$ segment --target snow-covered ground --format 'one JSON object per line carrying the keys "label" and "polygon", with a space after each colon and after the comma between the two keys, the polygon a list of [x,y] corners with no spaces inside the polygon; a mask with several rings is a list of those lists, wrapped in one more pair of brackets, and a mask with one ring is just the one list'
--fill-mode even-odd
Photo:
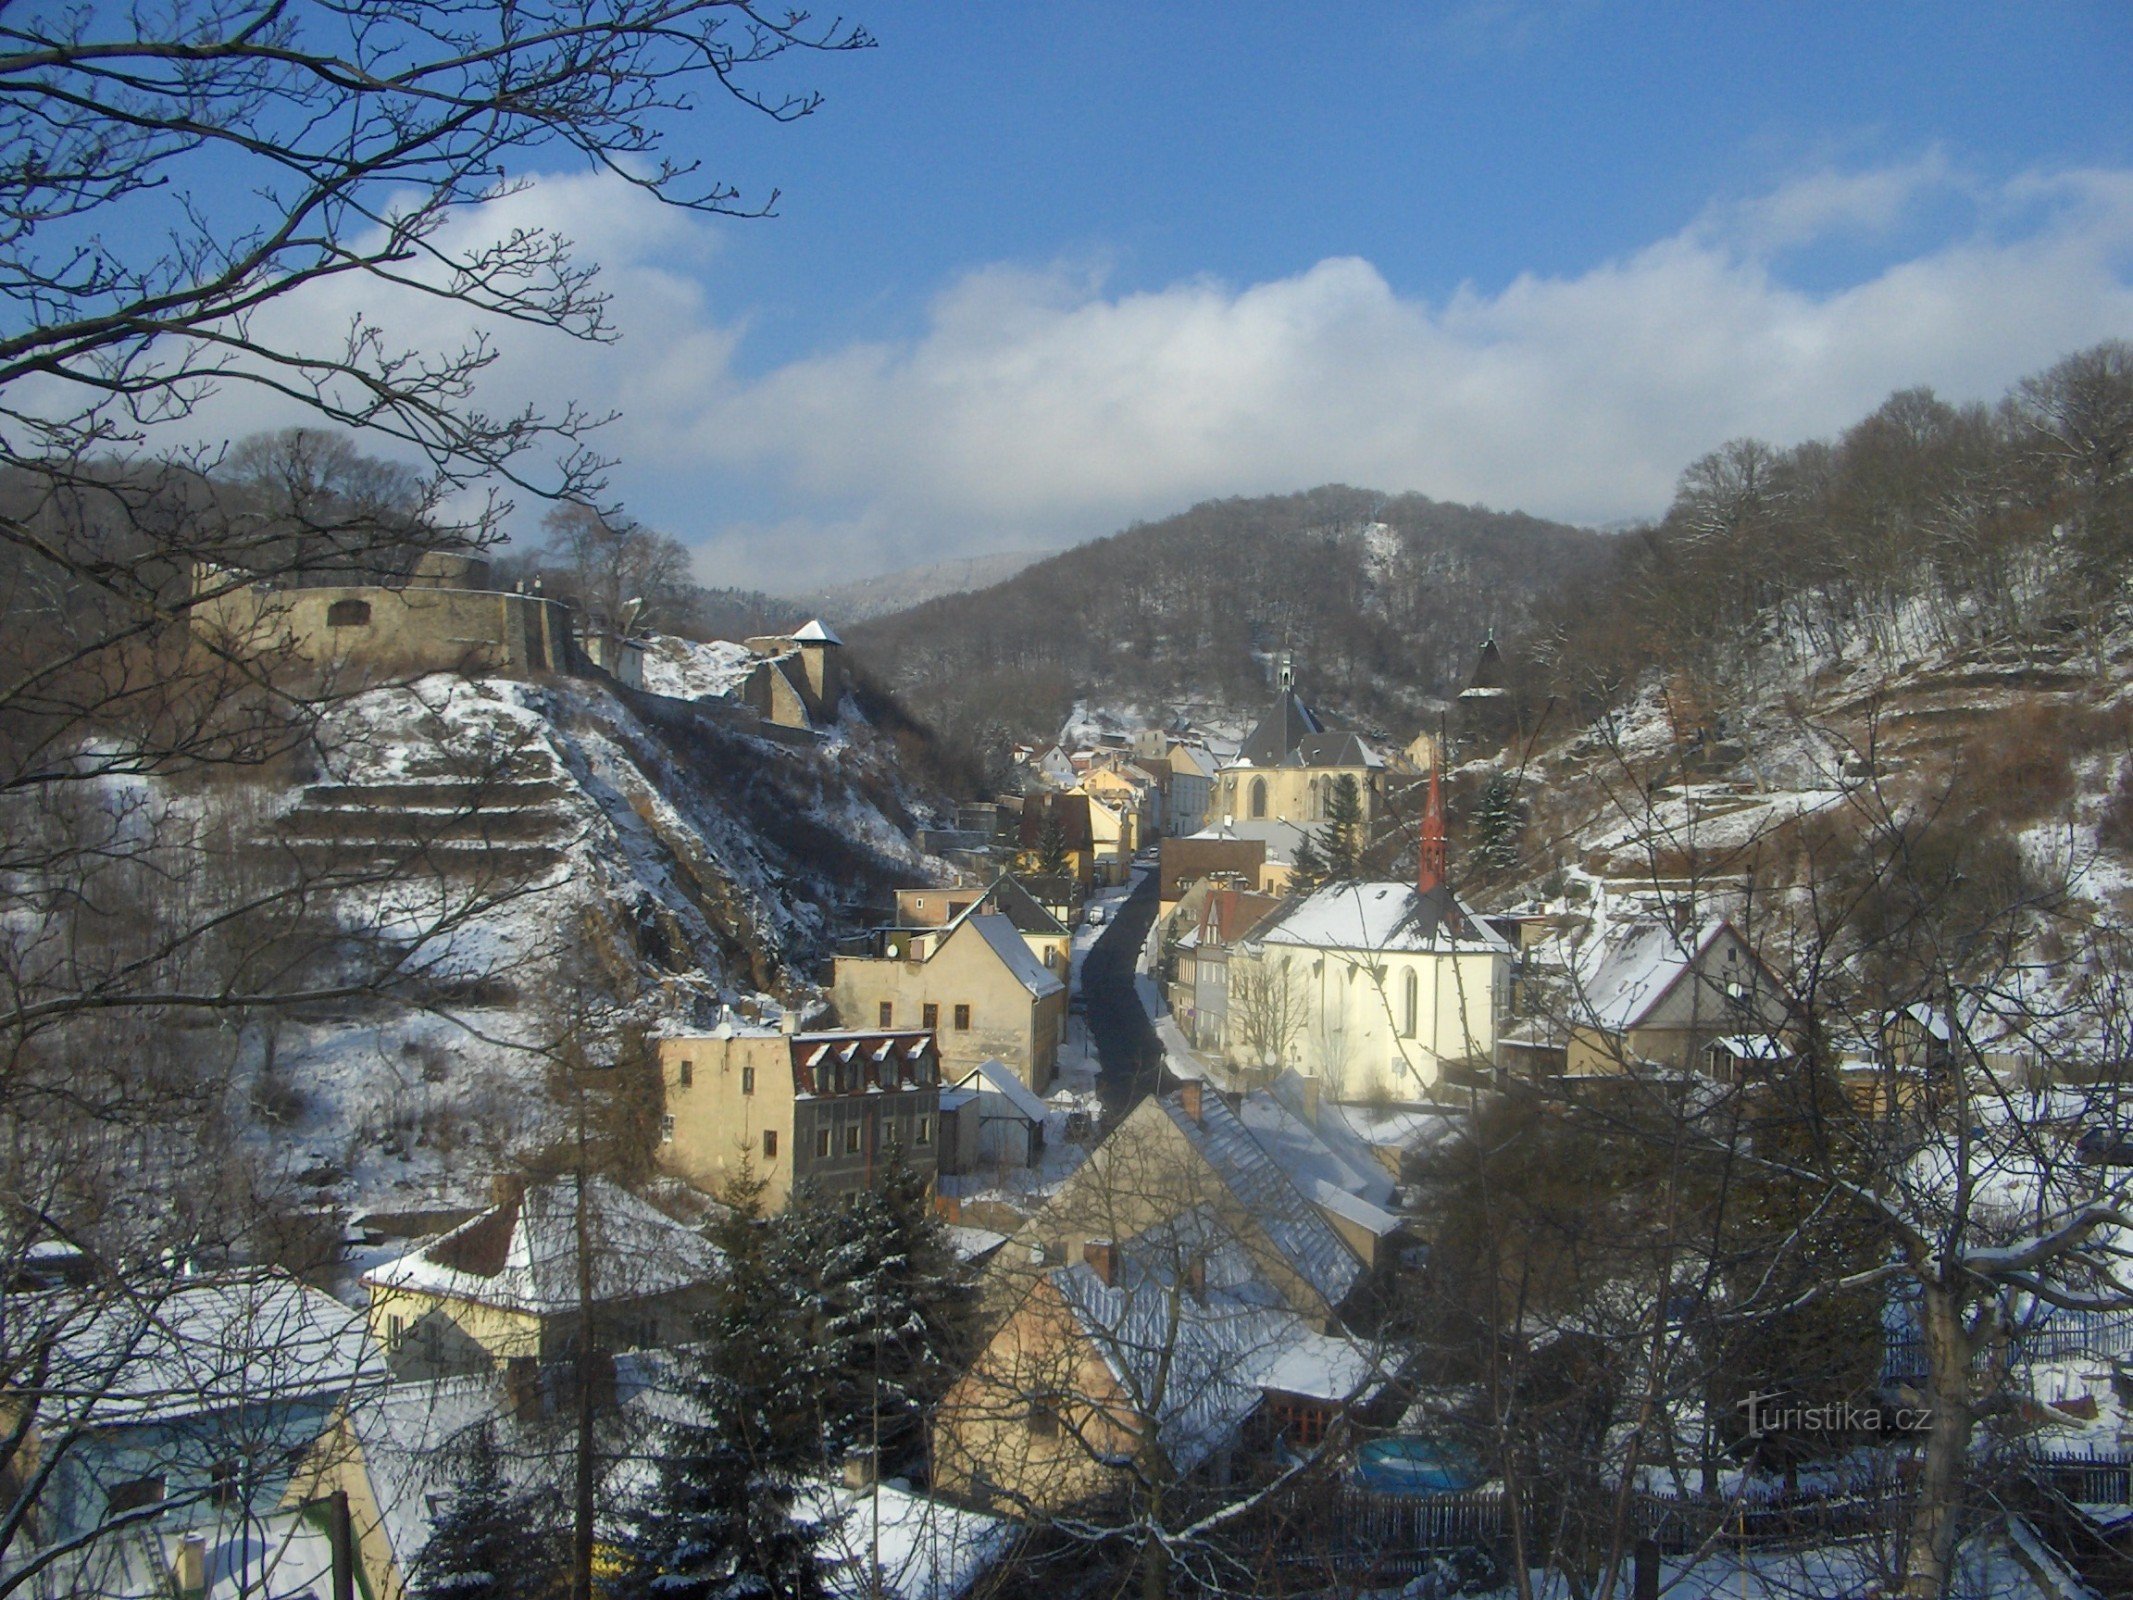
{"label": "snow-covered ground", "polygon": [[[852,710],[843,740],[802,750],[678,712],[671,725],[648,723],[601,683],[582,680],[521,681],[437,675],[353,697],[326,719],[317,773],[242,802],[258,815],[264,850],[309,826],[311,848],[349,879],[331,905],[351,935],[400,941],[425,981],[422,1005],[356,1001],[253,1029],[240,1043],[260,1062],[270,1048],[286,1102],[256,1137],[326,1198],[358,1208],[421,1208],[478,1197],[492,1171],[549,1131],[548,1056],[593,989],[608,997],[608,1023],[657,1027],[729,1004],[763,1016],[814,997],[808,973],[868,875],[877,883],[926,877],[932,866],[883,807],[905,792],[892,757]],[[732,646],[692,646],[690,688],[705,691]],[[394,864],[395,829],[440,830],[439,841]],[[389,871],[352,867],[381,853]]]}

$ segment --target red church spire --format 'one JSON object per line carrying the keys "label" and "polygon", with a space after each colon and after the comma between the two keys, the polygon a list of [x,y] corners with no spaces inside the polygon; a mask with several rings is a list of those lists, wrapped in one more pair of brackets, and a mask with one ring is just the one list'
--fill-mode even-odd
{"label": "red church spire", "polygon": [[1448,839],[1440,776],[1443,747],[1440,740],[1432,757],[1426,805],[1422,816],[1418,857],[1417,888],[1420,895],[1426,897],[1446,885],[1448,874]]}

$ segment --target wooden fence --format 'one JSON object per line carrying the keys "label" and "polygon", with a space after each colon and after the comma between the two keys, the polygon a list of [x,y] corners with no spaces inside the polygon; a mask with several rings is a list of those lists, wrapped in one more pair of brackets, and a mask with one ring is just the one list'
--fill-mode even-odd
{"label": "wooden fence", "polygon": [[[1682,1554],[1702,1547],[1818,1543],[1892,1531],[1906,1518],[1912,1489],[1892,1457],[1885,1471],[1862,1474],[1834,1486],[1745,1498],[1637,1493],[1630,1498],[1628,1539],[1652,1538],[1667,1554]],[[1350,1484],[1326,1487],[1285,1508],[1288,1518],[1339,1531],[1339,1543],[1354,1564],[1391,1576],[1414,1568],[1432,1554],[1464,1549],[1498,1550],[1508,1537],[1506,1497],[1501,1489],[1431,1496],[1391,1495]],[[2085,1505],[2133,1505],[2133,1451],[2063,1450],[2030,1459],[2026,1475],[2048,1493]]]}

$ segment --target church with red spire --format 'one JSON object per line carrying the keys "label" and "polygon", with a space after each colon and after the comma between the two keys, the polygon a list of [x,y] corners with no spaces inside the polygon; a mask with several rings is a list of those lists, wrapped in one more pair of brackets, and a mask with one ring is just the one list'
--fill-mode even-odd
{"label": "church with red spire", "polygon": [[1432,763],[1417,831],[1417,865],[1414,880],[1330,882],[1263,921],[1231,956],[1225,1054],[1244,1073],[1294,1070],[1336,1100],[1422,1101],[1439,1098],[1469,1076],[1492,1067],[1497,1029],[1507,1004],[1513,947],[1461,902],[1454,891],[1440,764]]}

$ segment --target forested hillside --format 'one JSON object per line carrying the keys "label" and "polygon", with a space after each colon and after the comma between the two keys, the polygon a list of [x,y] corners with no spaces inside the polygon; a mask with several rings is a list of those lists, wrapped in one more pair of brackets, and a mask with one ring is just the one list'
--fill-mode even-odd
{"label": "forested hillside", "polygon": [[1253,705],[1266,691],[1257,651],[1294,650],[1303,687],[1314,703],[1388,730],[1412,719],[1426,697],[1457,689],[1485,632],[1527,628],[1544,583],[1596,568],[1608,547],[1601,535],[1525,516],[1338,486],[1288,496],[1221,500],[1066,551],[984,591],[944,598],[848,629],[847,639],[870,667],[944,729],[983,746],[1011,734],[1050,733],[1073,700]]}
{"label": "forested hillside", "polygon": [[1687,466],[1666,517],[1614,540],[1602,572],[1566,576],[1515,650],[1531,717],[1551,694],[1590,714],[1634,692],[1656,673],[1677,677],[1676,692],[1721,705],[1807,688],[1819,677],[1867,663],[1892,674],[1937,652],[2050,637],[2058,647],[2098,642],[2120,622],[2133,555],[2133,346],[2116,341],[2071,356],[2014,386],[1996,406],[1950,404],[1923,387],[1901,391],[1838,437],[1781,448],[1751,437],[1735,440]]}

